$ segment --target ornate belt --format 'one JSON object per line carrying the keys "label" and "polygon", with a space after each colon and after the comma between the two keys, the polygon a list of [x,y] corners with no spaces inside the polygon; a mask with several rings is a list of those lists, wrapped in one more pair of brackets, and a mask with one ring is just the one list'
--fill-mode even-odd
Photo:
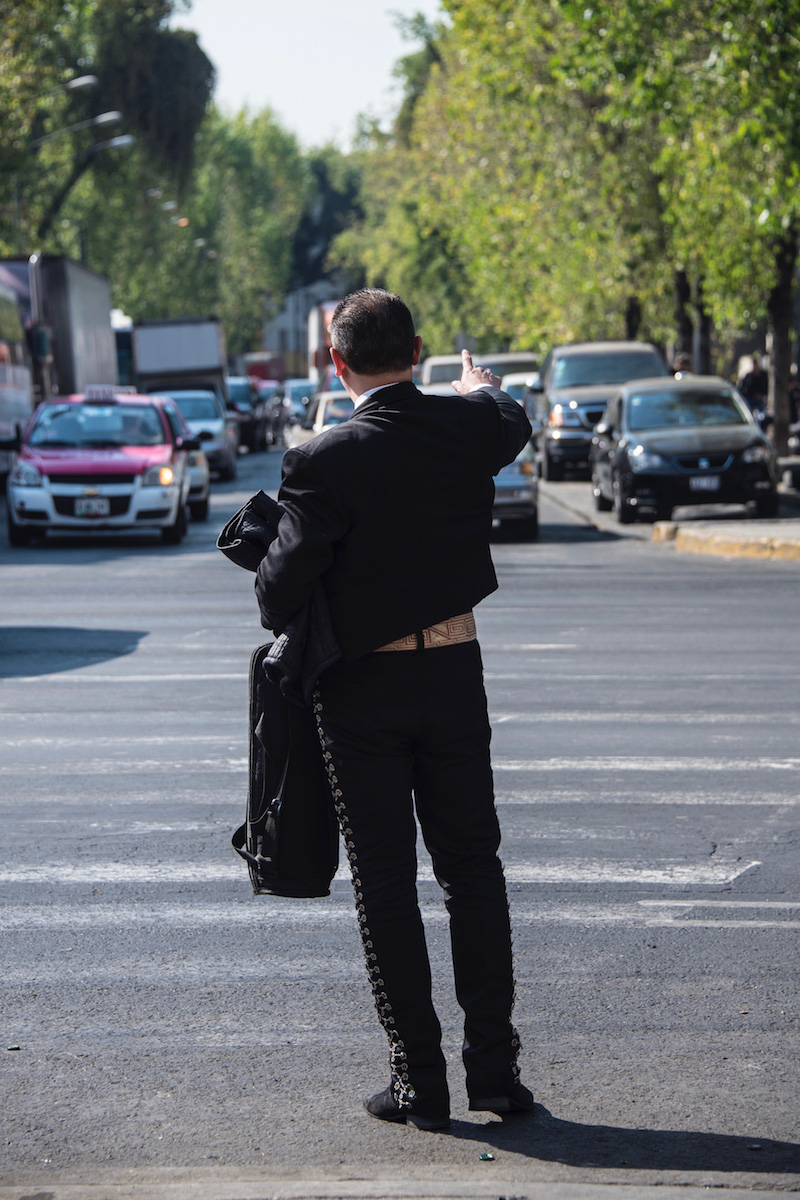
{"label": "ornate belt", "polygon": [[473,641],[476,637],[476,626],[473,612],[453,617],[418,632],[410,634],[377,648],[376,652],[430,649]]}

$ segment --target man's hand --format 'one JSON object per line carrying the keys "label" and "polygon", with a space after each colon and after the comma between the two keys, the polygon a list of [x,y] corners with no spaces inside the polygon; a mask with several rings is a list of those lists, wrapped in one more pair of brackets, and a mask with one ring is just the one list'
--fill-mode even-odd
{"label": "man's hand", "polygon": [[482,387],[487,386],[500,387],[501,379],[492,373],[490,369],[473,365],[471,354],[465,348],[462,352],[462,374],[460,380],[452,381],[452,387],[460,394],[465,395]]}

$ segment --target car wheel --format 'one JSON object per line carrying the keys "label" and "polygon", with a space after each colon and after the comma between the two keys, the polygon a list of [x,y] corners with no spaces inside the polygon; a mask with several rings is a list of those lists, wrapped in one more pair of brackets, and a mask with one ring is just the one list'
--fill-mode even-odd
{"label": "car wheel", "polygon": [[185,535],[187,528],[187,510],[186,505],[179,505],[175,520],[173,524],[162,529],[162,539],[165,544],[176,545],[182,541]]}
{"label": "car wheel", "polygon": [[235,480],[237,475],[237,462],[236,457],[232,457],[230,462],[220,474],[221,479],[226,482]]}
{"label": "car wheel", "polygon": [[548,481],[562,481],[564,477],[564,466],[559,462],[554,462],[545,448],[542,455],[542,478]]}
{"label": "car wheel", "polygon": [[599,482],[593,474],[592,479],[594,501],[595,509],[600,512],[610,512],[613,507],[613,502],[605,497],[600,487]]}
{"label": "car wheel", "polygon": [[209,511],[209,498],[207,495],[204,500],[192,502],[189,507],[192,520],[200,522],[207,520]]}
{"label": "car wheel", "polygon": [[779,507],[779,496],[774,493],[756,500],[756,516],[760,518],[771,518],[778,515]]}
{"label": "car wheel", "polygon": [[21,527],[15,524],[9,511],[7,515],[8,541],[12,547],[22,547],[30,545],[35,536],[35,532],[27,528]]}
{"label": "car wheel", "polygon": [[622,489],[619,478],[615,476],[614,485],[614,509],[617,520],[620,524],[630,524],[634,522],[635,518],[635,513],[629,505],[626,497]]}
{"label": "car wheel", "polygon": [[539,525],[538,510],[534,514],[529,517],[510,523],[515,530],[520,540],[529,541],[536,540],[539,535]]}

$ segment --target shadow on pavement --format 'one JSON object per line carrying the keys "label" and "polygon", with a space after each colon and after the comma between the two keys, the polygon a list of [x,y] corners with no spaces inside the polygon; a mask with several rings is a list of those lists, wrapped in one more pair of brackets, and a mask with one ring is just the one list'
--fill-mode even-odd
{"label": "shadow on pavement", "polygon": [[548,1162],[556,1162],[575,1167],[624,1168],[632,1170],[745,1172],[752,1173],[795,1173],[800,1171],[800,1145],[751,1136],[739,1136],[690,1131],[639,1129],[581,1124],[555,1118],[542,1106],[537,1104],[534,1112],[483,1125],[454,1120],[450,1131],[457,1137],[482,1142],[501,1150]]}
{"label": "shadow on pavement", "polygon": [[511,525],[507,528],[503,526],[491,531],[491,544],[511,544],[536,546],[541,543],[591,543],[617,541],[623,536],[611,531],[600,530],[591,525],[580,523],[565,523],[541,522],[538,539],[531,539],[518,535]]}
{"label": "shadow on pavement", "polygon": [[134,652],[147,631],[93,629],[61,626],[0,626],[0,678],[9,678],[50,674],[108,661]]}

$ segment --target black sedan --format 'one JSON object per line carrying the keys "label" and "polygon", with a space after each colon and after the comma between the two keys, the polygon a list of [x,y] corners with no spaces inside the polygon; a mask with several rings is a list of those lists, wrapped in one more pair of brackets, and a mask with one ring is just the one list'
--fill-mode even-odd
{"label": "black sedan", "polygon": [[778,506],[778,466],[774,449],[753,418],[745,401],[731,384],[718,377],[687,376],[679,379],[658,378],[634,381],[621,388],[611,400],[594,432],[591,454],[592,483],[596,507],[601,511],[615,510],[620,523],[630,523],[643,514],[669,520],[674,506],[716,503],[753,503],[758,517],[775,516]]}

